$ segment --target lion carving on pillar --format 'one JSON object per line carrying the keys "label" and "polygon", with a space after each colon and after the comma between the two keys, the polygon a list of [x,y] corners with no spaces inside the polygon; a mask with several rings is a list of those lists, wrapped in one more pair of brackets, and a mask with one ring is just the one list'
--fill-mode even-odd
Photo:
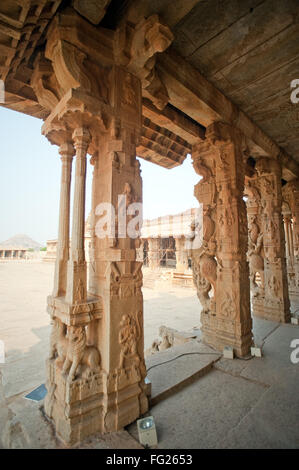
{"label": "lion carving on pillar", "polygon": [[86,345],[86,331],[84,326],[70,326],[68,329],[68,345],[62,371],[64,375],[68,375],[68,379],[71,381],[75,379],[79,365],[85,365],[90,373],[97,373],[100,369],[100,364],[101,360],[99,351],[93,346]]}

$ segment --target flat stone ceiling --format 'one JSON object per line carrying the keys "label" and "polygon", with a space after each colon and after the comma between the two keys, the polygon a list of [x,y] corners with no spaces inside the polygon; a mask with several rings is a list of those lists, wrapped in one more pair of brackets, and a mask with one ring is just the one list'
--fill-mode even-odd
{"label": "flat stone ceiling", "polygon": [[173,46],[188,62],[201,71],[203,75],[236,104],[271,137],[299,162],[299,104],[293,104],[290,99],[291,90],[290,84],[293,79],[299,78],[299,0],[201,0],[173,29],[175,40]]}

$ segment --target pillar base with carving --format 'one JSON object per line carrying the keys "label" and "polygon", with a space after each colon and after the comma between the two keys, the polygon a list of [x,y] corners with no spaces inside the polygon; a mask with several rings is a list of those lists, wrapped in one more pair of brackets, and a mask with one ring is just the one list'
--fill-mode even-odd
{"label": "pillar base with carving", "polygon": [[214,348],[219,351],[223,350],[225,346],[229,346],[233,348],[234,352],[237,357],[245,357],[249,355],[252,342],[251,322],[245,325],[240,323],[236,325],[234,322],[214,316],[210,314],[203,313],[201,316],[202,332],[202,341],[206,344]]}
{"label": "pillar base with carving", "polygon": [[64,298],[56,298],[48,296],[48,310],[51,316],[53,324],[51,338],[50,356],[47,362],[47,381],[46,385],[48,392],[45,401],[45,411],[47,416],[54,421],[57,434],[63,441],[69,444],[74,444],[95,433],[118,431],[135,420],[148,409],[147,399],[140,384],[144,385],[145,367],[141,365],[139,356],[133,353],[126,356],[125,367],[117,368],[108,374],[102,367],[100,350],[91,341],[102,320],[103,314],[103,303],[101,299],[90,298],[85,302],[69,305]]}

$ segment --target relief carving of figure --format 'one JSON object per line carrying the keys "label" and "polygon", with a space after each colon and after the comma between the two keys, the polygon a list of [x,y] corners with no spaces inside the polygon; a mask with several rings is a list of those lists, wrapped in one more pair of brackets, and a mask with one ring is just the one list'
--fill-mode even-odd
{"label": "relief carving of figure", "polygon": [[250,272],[250,278],[253,289],[257,295],[259,291],[259,287],[256,281],[256,274],[259,273],[261,278],[261,288],[264,289],[264,259],[262,255],[263,245],[263,233],[259,232],[259,228],[256,222],[255,216],[253,220],[250,224],[249,227],[248,250],[247,254],[249,262]]}
{"label": "relief carving of figure", "polygon": [[269,278],[268,283],[268,285],[270,292],[273,298],[274,297],[278,297],[279,295],[279,291],[281,286],[279,280],[273,275]]}
{"label": "relief carving of figure", "polygon": [[140,333],[138,325],[134,318],[125,313],[122,317],[120,324],[119,338],[119,342],[121,350],[120,353],[120,357],[119,368],[124,370],[125,361],[128,357],[132,357],[136,360],[137,358],[138,365],[140,360],[137,351],[137,342],[140,336]]}
{"label": "relief carving of figure", "polygon": [[226,237],[230,237],[232,232],[232,228],[235,221],[235,216],[232,210],[233,209],[229,209],[225,208],[219,218],[219,224],[223,229],[223,235]]}
{"label": "relief carving of figure", "polygon": [[235,317],[236,313],[236,306],[231,293],[227,292],[225,292],[223,296],[223,299],[221,305],[221,314],[226,317],[231,319]]}
{"label": "relief carving of figure", "polygon": [[197,294],[203,309],[203,313],[208,313],[209,311],[211,298],[210,297],[210,292],[213,287],[214,295],[215,298],[217,271],[217,262],[215,258],[216,246],[214,234],[215,234],[215,223],[212,217],[212,208],[209,206],[204,206],[203,213],[203,234],[202,243],[199,249],[192,251],[192,259],[193,277],[194,283],[197,289]]}
{"label": "relief carving of figure", "polygon": [[198,174],[204,177],[202,179],[200,182],[202,184],[208,182],[212,174],[211,170],[206,166],[201,158],[198,158],[194,160],[193,165],[194,169],[196,172]]}
{"label": "relief carving of figure", "polygon": [[133,76],[130,74],[126,74],[125,79],[123,83],[122,96],[122,104],[125,105],[136,108],[137,106],[137,99],[136,92],[134,88]]}
{"label": "relief carving of figure", "polygon": [[84,300],[85,294],[85,290],[83,282],[81,278],[80,278],[77,285],[76,292],[76,302],[82,302]]}
{"label": "relief carving of figure", "polygon": [[137,199],[136,194],[135,196],[132,186],[131,187],[130,183],[125,183],[124,189],[123,191],[123,195],[125,195],[126,199],[126,209],[127,209],[129,205],[137,201]]}
{"label": "relief carving of figure", "polygon": [[62,372],[68,376],[68,380],[73,381],[76,376],[77,370],[80,365],[85,366],[90,374],[97,373],[100,369],[100,363],[101,361],[100,354],[96,347],[87,345],[86,342],[86,331],[84,326],[70,326],[68,329],[68,344],[65,361],[64,362]]}
{"label": "relief carving of figure", "polygon": [[50,338],[50,351],[49,360],[57,358],[62,361],[65,359],[66,355],[68,342],[66,336],[66,325],[65,325],[57,319],[53,320],[51,335]]}

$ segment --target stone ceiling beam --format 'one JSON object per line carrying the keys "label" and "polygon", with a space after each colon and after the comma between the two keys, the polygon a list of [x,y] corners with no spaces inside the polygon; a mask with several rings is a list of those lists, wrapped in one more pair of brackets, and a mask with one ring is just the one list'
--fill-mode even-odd
{"label": "stone ceiling beam", "polygon": [[245,136],[248,140],[248,144],[252,157],[266,156],[278,159],[285,169],[283,172],[283,177],[288,180],[298,177],[299,173],[299,165],[268,136],[243,112],[235,105],[221,92],[213,85],[197,70],[184,59],[171,50],[159,55],[157,62],[157,68],[163,83],[167,90],[169,97],[169,102],[174,106],[182,111],[200,124],[206,127],[216,121],[220,120],[228,123],[238,128]]}
{"label": "stone ceiling beam", "polygon": [[147,17],[153,14],[157,14],[166,22],[168,26],[172,28],[190,12],[196,5],[203,0],[186,0],[182,1],[164,0],[159,0],[159,2],[154,2],[151,0],[133,0],[128,3],[129,5],[123,14],[129,22],[136,24],[144,17]]}
{"label": "stone ceiling beam", "polygon": [[73,0],[72,4],[75,10],[81,15],[85,18],[92,23],[96,25],[100,22],[105,15],[107,9],[111,0],[96,0],[92,1],[80,0]]}
{"label": "stone ceiling beam", "polygon": [[205,136],[205,128],[189,119],[179,112],[167,105],[163,110],[159,110],[153,105],[151,101],[146,98],[143,98],[142,107],[143,115],[159,126],[167,129],[179,136],[190,144],[192,145],[198,142],[198,140],[203,140]]}

